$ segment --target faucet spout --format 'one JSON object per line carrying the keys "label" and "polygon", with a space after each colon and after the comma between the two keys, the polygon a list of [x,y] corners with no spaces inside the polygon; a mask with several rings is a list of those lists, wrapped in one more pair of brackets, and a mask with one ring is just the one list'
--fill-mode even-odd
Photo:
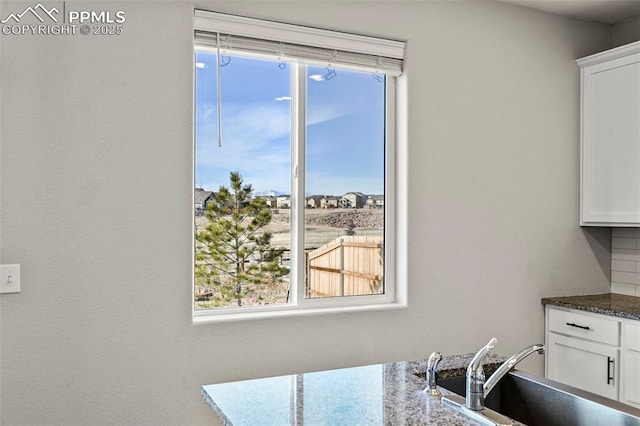
{"label": "faucet spout", "polygon": [[495,386],[502,378],[505,375],[521,361],[532,353],[537,352],[540,354],[544,354],[545,346],[541,344],[537,344],[526,348],[513,355],[506,361],[489,377],[484,384],[484,399],[488,395]]}
{"label": "faucet spout", "polygon": [[471,361],[466,372],[466,399],[465,404],[467,408],[476,411],[481,411],[484,407],[484,387],[485,377],[482,362],[491,349],[495,346],[498,340],[494,337],[481,349],[476,354]]}

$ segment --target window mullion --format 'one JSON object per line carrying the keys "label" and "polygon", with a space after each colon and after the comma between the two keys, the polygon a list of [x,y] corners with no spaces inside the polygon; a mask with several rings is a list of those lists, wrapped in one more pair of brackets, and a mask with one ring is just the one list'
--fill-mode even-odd
{"label": "window mullion", "polygon": [[292,171],[292,194],[291,217],[292,234],[291,249],[291,264],[292,268],[291,279],[291,301],[296,304],[300,304],[305,298],[304,289],[306,261],[305,256],[304,228],[305,224],[305,140],[306,125],[305,120],[306,90],[305,81],[306,69],[305,65],[293,63],[292,68],[292,74],[291,91],[292,95],[291,112],[292,129],[291,133]]}

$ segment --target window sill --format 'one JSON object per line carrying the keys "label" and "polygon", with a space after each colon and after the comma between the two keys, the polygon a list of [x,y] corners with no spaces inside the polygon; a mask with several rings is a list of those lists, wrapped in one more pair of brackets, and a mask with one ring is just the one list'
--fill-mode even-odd
{"label": "window sill", "polygon": [[313,316],[357,312],[363,312],[384,311],[406,309],[407,307],[406,303],[402,303],[394,302],[395,303],[373,304],[354,306],[299,308],[286,308],[282,309],[276,308],[272,310],[264,310],[252,312],[241,312],[235,311],[231,312],[209,313],[195,314],[193,317],[193,324],[203,324],[252,320],[257,320],[273,318],[297,318],[307,316]]}

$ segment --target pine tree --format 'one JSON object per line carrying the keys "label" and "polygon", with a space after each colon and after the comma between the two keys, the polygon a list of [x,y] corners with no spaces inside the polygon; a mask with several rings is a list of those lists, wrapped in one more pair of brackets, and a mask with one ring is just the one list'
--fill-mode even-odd
{"label": "pine tree", "polygon": [[238,171],[230,173],[230,187],[221,186],[206,210],[207,225],[196,233],[196,257],[195,274],[196,284],[210,289],[214,292],[213,300],[217,306],[225,306],[233,304],[242,305],[242,299],[248,296],[261,297],[263,289],[280,283],[289,270],[281,265],[282,250],[271,247],[271,233],[262,231],[264,227],[270,223],[272,215],[265,198],[252,198],[253,189],[251,184],[244,184],[242,177]]}

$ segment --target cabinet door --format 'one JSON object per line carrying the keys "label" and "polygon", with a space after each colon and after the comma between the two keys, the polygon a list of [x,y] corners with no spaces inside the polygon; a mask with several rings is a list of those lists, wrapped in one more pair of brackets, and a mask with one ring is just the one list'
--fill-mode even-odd
{"label": "cabinet door", "polygon": [[622,356],[623,356],[621,389],[621,394],[620,401],[626,404],[632,405],[640,408],[640,352],[629,351],[625,350]]}
{"label": "cabinet door", "polygon": [[629,226],[640,226],[640,54],[634,54],[582,68],[582,186],[581,225],[609,224],[617,224]]}
{"label": "cabinet door", "polygon": [[627,404],[640,408],[640,321],[625,320],[623,324],[623,344],[621,366],[621,380],[620,401]]}
{"label": "cabinet door", "polygon": [[553,380],[609,398],[618,400],[618,349],[614,347],[549,333],[547,351],[547,375],[549,379]]}

